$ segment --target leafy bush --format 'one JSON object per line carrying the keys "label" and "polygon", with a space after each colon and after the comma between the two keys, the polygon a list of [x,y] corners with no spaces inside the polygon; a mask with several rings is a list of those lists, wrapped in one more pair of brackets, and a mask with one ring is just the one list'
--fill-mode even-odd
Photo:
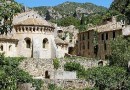
{"label": "leafy bush", "polygon": [[59,26],[68,26],[72,25],[76,26],[80,25],[80,20],[77,19],[73,17],[67,17],[57,20],[56,24],[57,23]]}
{"label": "leafy bush", "polygon": [[41,87],[40,83],[41,84],[39,80],[36,84],[36,81],[38,80],[33,80],[31,75],[30,75],[26,72],[18,68],[18,66],[21,60],[22,62],[23,58],[19,57],[20,58],[16,57],[18,58],[12,58],[10,57],[6,58],[5,59],[4,54],[0,54],[0,90],[17,90],[17,85],[20,83],[34,83],[34,86],[36,86],[36,90],[40,90],[39,88]]}
{"label": "leafy bush", "polygon": [[48,84],[48,89],[51,90],[63,90],[59,87],[58,87],[54,84],[50,84],[52,83]]}
{"label": "leafy bush", "polygon": [[56,59],[53,59],[53,63],[54,67],[56,70],[60,67],[60,63],[58,58],[54,58]]}
{"label": "leafy bush", "polygon": [[36,87],[36,89],[34,90],[41,90],[42,84],[43,86],[43,81],[39,79],[34,79],[36,80],[32,80],[34,81],[32,82],[34,87]]}
{"label": "leafy bush", "polygon": [[[128,78],[126,70],[124,68],[116,67],[99,67],[97,68],[92,68],[87,70],[86,73],[86,80],[93,82],[95,82],[95,87],[98,87],[99,89],[100,90],[105,90],[106,88],[114,90],[119,88],[128,88],[129,85],[127,85],[129,80],[128,80],[127,76]],[[121,89],[123,90],[125,89]],[[115,89],[112,89],[113,88]]]}
{"label": "leafy bush", "polygon": [[68,62],[64,65],[64,69],[67,71],[76,71],[79,78],[84,78],[84,77],[86,73],[85,72],[85,68],[81,65],[79,64],[81,63],[72,62]]}
{"label": "leafy bush", "polygon": [[111,56],[109,57],[110,65],[118,66],[123,67],[127,67],[128,66],[128,62],[130,59],[130,49],[129,42],[121,36],[119,37],[118,37],[113,40],[112,39],[110,43],[111,49]]}

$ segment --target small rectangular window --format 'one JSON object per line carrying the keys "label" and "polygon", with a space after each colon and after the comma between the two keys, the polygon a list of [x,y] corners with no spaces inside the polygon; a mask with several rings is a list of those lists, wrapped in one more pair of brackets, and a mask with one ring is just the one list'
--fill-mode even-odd
{"label": "small rectangular window", "polygon": [[108,33],[106,33],[106,40],[108,40]]}
{"label": "small rectangular window", "polygon": [[89,48],[89,41],[88,43],[88,50]]}
{"label": "small rectangular window", "polygon": [[113,39],[114,39],[116,35],[115,36],[115,31],[113,31]]}
{"label": "small rectangular window", "polygon": [[82,39],[82,34],[80,34],[80,42]]}
{"label": "small rectangular window", "polygon": [[105,33],[101,34],[101,39],[104,40],[104,34]]}
{"label": "small rectangular window", "polygon": [[82,35],[82,40],[85,40],[85,35],[83,34],[82,33],[83,37]]}
{"label": "small rectangular window", "polygon": [[89,38],[89,31],[88,33],[88,40]]}

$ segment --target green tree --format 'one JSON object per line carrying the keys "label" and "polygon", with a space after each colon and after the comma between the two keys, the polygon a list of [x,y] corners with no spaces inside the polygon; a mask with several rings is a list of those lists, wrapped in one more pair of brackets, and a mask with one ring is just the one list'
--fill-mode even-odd
{"label": "green tree", "polygon": [[53,59],[53,63],[54,69],[55,70],[54,73],[54,78],[55,80],[55,75],[57,70],[60,66],[60,63],[58,58],[54,58],[56,59]]}
{"label": "green tree", "polygon": [[111,49],[111,54],[109,58],[110,64],[111,65],[119,66],[123,67],[127,67],[128,63],[128,62],[130,59],[130,49],[128,40],[124,39],[121,35],[120,37],[118,37],[113,40],[112,39],[110,43]]}
{"label": "green tree", "polygon": [[22,70],[18,68],[19,62],[20,62],[22,58],[6,58],[5,59],[4,54],[0,54],[0,63],[1,61],[0,66],[0,90],[17,90],[17,86],[19,82],[20,83],[31,82],[32,80],[32,76],[31,76],[26,72],[25,72]]}
{"label": "green tree", "polygon": [[0,27],[0,32],[3,33],[5,32],[7,35],[7,33],[10,29],[11,31],[13,26],[12,25],[13,16],[17,13],[21,11],[21,5],[15,2],[13,1],[15,0],[11,0],[9,3],[7,0],[1,0],[0,3],[1,3],[0,8],[0,22],[2,22],[1,26]]}
{"label": "green tree", "polygon": [[84,78],[85,74],[86,74],[85,69],[82,65],[79,64],[81,63],[72,62],[68,62],[64,65],[64,69],[67,71],[76,71],[79,78]]}
{"label": "green tree", "polygon": [[130,15],[129,12],[130,14],[130,0],[114,0],[111,5],[110,7],[110,11],[113,10],[119,13],[126,18],[127,19],[125,19],[128,24],[130,23],[130,17],[129,19]]}
{"label": "green tree", "polygon": [[129,85],[128,84],[128,80],[126,74],[127,73],[125,69],[124,68],[116,67],[109,67],[105,66],[107,67],[100,67],[88,69],[86,72],[86,80],[90,81],[88,82],[93,82],[94,86],[99,88],[97,89],[99,90],[127,90]]}
{"label": "green tree", "polygon": [[110,10],[115,10],[123,14],[125,14],[126,9],[127,7],[130,3],[130,1],[128,0],[114,0],[111,5],[110,8]]}
{"label": "green tree", "polygon": [[58,58],[54,58],[56,59],[53,59],[53,64],[55,70],[56,68],[56,70],[60,67],[60,63]]}
{"label": "green tree", "polygon": [[18,83],[19,84],[26,83],[32,83],[36,88],[36,90],[41,90],[38,88],[41,88],[42,82],[43,81],[37,80],[33,80],[31,75],[30,75],[26,72],[19,68],[18,67],[19,63],[24,59],[19,57],[17,58],[9,58],[11,57],[6,58],[5,59],[4,54],[0,54],[0,90],[17,90]]}
{"label": "green tree", "polygon": [[73,17],[66,17],[61,19],[60,19],[56,21],[59,26],[71,26],[69,25],[79,26],[80,24],[80,20],[77,19]]}

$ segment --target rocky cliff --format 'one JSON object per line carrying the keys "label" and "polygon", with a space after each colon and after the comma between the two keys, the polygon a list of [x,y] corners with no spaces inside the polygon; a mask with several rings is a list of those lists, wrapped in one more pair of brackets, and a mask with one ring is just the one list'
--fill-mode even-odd
{"label": "rocky cliff", "polygon": [[66,2],[61,4],[60,4],[56,6],[51,7],[49,6],[34,7],[33,9],[39,12],[39,14],[43,16],[46,20],[54,19],[58,19],[68,16],[72,16],[76,17],[80,19],[83,13],[84,14],[86,15],[94,13],[103,12],[107,10],[107,8],[100,6],[95,5],[91,3],[82,3],[70,2]]}

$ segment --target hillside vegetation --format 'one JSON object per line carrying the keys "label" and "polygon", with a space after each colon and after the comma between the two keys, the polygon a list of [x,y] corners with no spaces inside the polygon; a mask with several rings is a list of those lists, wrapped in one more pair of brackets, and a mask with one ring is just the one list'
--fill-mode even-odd
{"label": "hillside vegetation", "polygon": [[[47,12],[49,12],[49,14],[53,20],[54,19],[56,18],[54,16],[56,15],[58,19],[64,17],[69,16],[73,16],[75,12],[77,14],[82,14],[83,13],[88,14],[100,12],[103,12],[107,10],[107,8],[100,6],[95,5],[91,3],[82,3],[70,2],[67,2],[60,4],[56,6],[50,7],[51,6],[47,7],[49,6],[34,7],[33,9],[39,12],[39,14],[46,17]],[[82,15],[79,15],[79,19],[80,17]]]}

